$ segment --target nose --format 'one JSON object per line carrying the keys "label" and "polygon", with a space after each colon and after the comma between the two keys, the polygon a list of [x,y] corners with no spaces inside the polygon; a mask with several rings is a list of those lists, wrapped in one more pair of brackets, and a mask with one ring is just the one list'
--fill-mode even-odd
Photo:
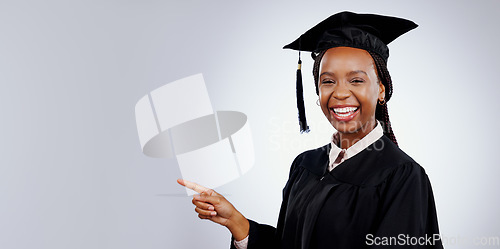
{"label": "nose", "polygon": [[340,82],[335,86],[335,87],[332,94],[332,97],[339,100],[347,99],[350,95],[351,93],[346,83]]}

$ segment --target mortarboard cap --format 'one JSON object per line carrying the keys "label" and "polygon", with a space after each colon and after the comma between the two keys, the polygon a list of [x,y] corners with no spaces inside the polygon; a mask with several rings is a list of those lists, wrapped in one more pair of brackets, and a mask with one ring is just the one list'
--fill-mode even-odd
{"label": "mortarboard cap", "polygon": [[361,14],[345,11],[333,15],[326,19],[307,31],[294,41],[283,48],[286,49],[299,50],[299,67],[297,71],[297,106],[299,110],[299,123],[301,127],[301,132],[309,131],[306,120],[303,101],[302,86],[302,79],[300,69],[300,51],[306,51],[311,52],[314,59],[318,53],[329,48],[340,47],[348,47],[359,48],[379,54],[386,62],[389,56],[389,50],[387,45],[401,35],[419,26],[412,21],[401,18],[371,14]]}
{"label": "mortarboard cap", "polygon": [[343,46],[344,47],[351,47],[358,48],[374,52],[380,55],[383,59],[387,61],[389,54],[388,44],[403,34],[419,26],[411,21],[405,19],[394,17],[371,14],[360,14],[344,11],[331,16],[310,29],[293,42],[283,47],[285,48],[302,51],[307,51],[316,53],[330,48]]}

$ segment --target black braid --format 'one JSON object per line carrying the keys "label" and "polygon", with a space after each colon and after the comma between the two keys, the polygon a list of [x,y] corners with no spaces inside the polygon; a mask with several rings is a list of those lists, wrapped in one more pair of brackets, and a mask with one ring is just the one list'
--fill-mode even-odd
{"label": "black braid", "polygon": [[326,50],[324,50],[322,51],[314,57],[313,74],[315,86],[317,96],[318,94],[319,96],[319,90],[318,86],[319,78],[319,69],[322,58],[326,52]]}
{"label": "black braid", "polygon": [[377,120],[381,121],[384,129],[384,134],[389,137],[391,141],[398,145],[396,138],[392,129],[391,123],[389,119],[389,115],[388,111],[387,104],[391,97],[393,92],[393,86],[391,77],[387,68],[386,62],[382,58],[381,56],[373,52],[368,51],[372,57],[375,63],[379,80],[381,80],[383,85],[385,86],[385,101],[384,105],[378,104],[376,108],[376,112],[375,116]]}
{"label": "black braid", "polygon": [[[374,61],[377,70],[377,74],[379,79],[385,87],[385,101],[384,105],[377,104],[375,115],[375,118],[380,121],[383,127],[384,133],[391,141],[398,145],[396,138],[392,129],[387,107],[387,103],[390,99],[393,93],[393,89],[392,80],[388,71],[386,63],[381,56],[373,52],[367,51],[372,57]],[[319,90],[318,86],[319,78],[319,69],[322,57],[325,55],[326,49],[317,54],[314,58],[313,74],[316,92],[319,96]]]}

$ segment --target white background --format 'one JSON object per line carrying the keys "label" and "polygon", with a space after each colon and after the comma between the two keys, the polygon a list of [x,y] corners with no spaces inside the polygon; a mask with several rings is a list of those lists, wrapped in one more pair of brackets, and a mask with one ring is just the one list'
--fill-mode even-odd
{"label": "white background", "polygon": [[389,67],[394,83],[394,95],[388,105],[395,132],[401,148],[425,168],[432,182],[443,236],[469,240],[461,243],[448,243],[446,248],[488,248],[470,245],[473,238],[500,236],[499,210],[500,206],[498,148],[499,100],[500,36],[498,31],[500,3],[496,1],[285,1],[54,1],[10,1],[0,0],[0,248],[48,248],[53,249],[82,248],[229,248],[230,233],[224,228],[197,218],[190,200],[175,180],[181,176],[175,160],[149,158],[142,154],[135,125],[134,106],[141,97],[166,83],[197,73],[203,72],[214,110],[237,110],[247,114],[253,134],[256,162],[254,168],[244,176],[218,189],[248,218],[275,225],[281,200],[281,190],[286,181],[290,164],[296,155],[304,150],[324,145],[333,131],[317,106],[311,72],[312,64],[309,55],[304,55],[303,73],[306,96],[306,109],[312,133],[299,135],[295,99],[295,76],[297,52],[280,49],[312,26],[334,13],[344,10],[400,16],[414,21],[421,26],[392,43]]}

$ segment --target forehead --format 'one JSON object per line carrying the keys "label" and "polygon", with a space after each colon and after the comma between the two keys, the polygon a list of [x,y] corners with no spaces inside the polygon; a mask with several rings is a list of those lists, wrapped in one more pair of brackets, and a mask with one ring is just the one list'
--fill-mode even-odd
{"label": "forehead", "polygon": [[337,47],[328,49],[322,58],[320,66],[320,71],[324,71],[326,70],[330,71],[345,70],[375,70],[373,59],[369,53],[366,50],[349,47]]}

